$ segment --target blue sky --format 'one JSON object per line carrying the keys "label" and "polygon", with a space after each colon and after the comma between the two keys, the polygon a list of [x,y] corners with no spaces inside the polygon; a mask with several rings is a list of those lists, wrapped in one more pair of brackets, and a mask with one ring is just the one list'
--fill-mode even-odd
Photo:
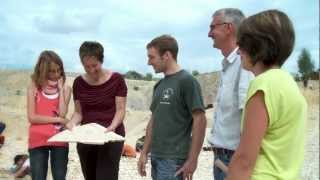
{"label": "blue sky", "polygon": [[317,67],[319,67],[319,0],[313,0],[232,0],[110,0],[93,0],[89,1],[59,0],[52,1],[34,0],[1,0],[0,5],[0,68],[15,68],[32,69],[41,51],[45,49],[55,50],[63,59],[66,71],[73,72],[83,72],[78,55],[78,49],[81,43],[86,40],[93,40],[101,42],[105,49],[105,60],[104,67],[124,73],[131,69],[142,73],[153,72],[152,68],[147,65],[146,51],[145,46],[153,38],[162,34],[172,34],[178,41],[180,50],[178,60],[182,67],[190,71],[195,70],[202,72],[208,72],[220,70],[222,56],[219,50],[212,48],[212,40],[207,37],[212,13],[218,9],[228,7],[240,8],[248,16],[267,9],[278,9],[287,13],[293,22],[296,33],[296,43],[294,51],[284,66],[289,72],[297,72],[297,59],[303,47],[308,49]]}

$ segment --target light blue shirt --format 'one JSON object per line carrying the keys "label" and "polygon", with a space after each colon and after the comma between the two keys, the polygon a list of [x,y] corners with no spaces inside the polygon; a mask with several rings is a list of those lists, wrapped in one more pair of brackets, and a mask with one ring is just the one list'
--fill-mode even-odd
{"label": "light blue shirt", "polygon": [[220,79],[218,91],[216,98],[215,107],[214,105],[215,110],[213,114],[213,123],[210,137],[207,139],[212,146],[231,150],[235,150],[239,144],[240,139],[240,135],[241,113],[244,106],[246,96],[250,81],[255,77],[251,72],[244,70],[241,66],[241,60],[240,55],[237,54],[238,47],[231,52],[228,57],[224,59],[222,63],[223,67],[222,71],[220,73]]}

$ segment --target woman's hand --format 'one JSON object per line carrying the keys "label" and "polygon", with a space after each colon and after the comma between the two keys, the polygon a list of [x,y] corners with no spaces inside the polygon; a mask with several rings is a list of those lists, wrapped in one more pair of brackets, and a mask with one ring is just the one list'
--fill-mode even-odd
{"label": "woman's hand", "polygon": [[105,133],[112,131],[114,132],[116,128],[117,127],[114,127],[111,125],[107,127]]}
{"label": "woman's hand", "polygon": [[66,123],[65,126],[67,129],[71,130],[77,125],[72,121],[70,121]]}

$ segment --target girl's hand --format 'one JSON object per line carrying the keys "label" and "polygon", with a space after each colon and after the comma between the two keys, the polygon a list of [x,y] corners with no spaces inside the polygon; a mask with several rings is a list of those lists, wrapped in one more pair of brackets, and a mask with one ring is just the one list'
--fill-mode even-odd
{"label": "girl's hand", "polygon": [[70,121],[66,118],[58,117],[58,122],[61,124],[66,124]]}

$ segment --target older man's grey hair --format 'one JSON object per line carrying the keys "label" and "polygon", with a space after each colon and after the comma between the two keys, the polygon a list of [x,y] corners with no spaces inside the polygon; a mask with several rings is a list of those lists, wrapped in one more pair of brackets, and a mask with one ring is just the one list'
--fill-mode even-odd
{"label": "older man's grey hair", "polygon": [[215,12],[212,17],[216,16],[220,16],[221,17],[221,21],[229,23],[232,23],[234,25],[236,32],[236,34],[241,23],[244,19],[245,17],[241,10],[234,8],[224,8],[216,11]]}

